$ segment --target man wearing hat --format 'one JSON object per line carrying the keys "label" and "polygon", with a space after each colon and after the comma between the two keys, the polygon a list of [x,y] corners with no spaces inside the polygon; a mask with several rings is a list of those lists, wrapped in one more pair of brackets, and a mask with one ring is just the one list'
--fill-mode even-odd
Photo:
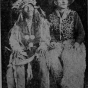
{"label": "man wearing hat", "polygon": [[[54,12],[53,13],[49,15],[49,21],[51,24],[50,30],[51,38],[51,48],[52,48],[49,52],[49,56],[48,54],[49,59],[49,63],[51,72],[55,81],[57,85],[60,84],[62,88],[83,88],[84,84],[84,74],[86,67],[86,60],[85,62],[86,55],[85,46],[83,42],[84,42],[85,32],[81,21],[79,16],[76,11],[69,9],[69,5],[70,5],[75,1],[73,0],[52,0],[55,6],[56,7]],[[62,76],[61,74],[62,72]]]}

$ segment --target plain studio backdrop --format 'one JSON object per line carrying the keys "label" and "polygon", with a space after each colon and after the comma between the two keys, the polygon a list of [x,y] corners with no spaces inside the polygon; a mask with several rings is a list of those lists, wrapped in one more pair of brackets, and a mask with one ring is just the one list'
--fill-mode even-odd
{"label": "plain studio backdrop", "polygon": [[[10,48],[8,38],[8,33],[9,31],[12,27],[14,23],[17,19],[18,15],[15,11],[11,9],[12,5],[12,3],[16,1],[17,0],[1,0],[1,45],[2,49],[1,47],[2,53],[1,51],[2,55],[1,61],[2,69],[2,88],[7,88],[6,77],[7,66],[9,62],[9,57],[11,53],[11,52],[6,49],[5,47],[6,47]],[[75,2],[69,7],[72,9],[78,12],[79,15],[82,21],[86,34],[85,39],[85,44],[87,49],[87,29],[88,31],[87,24],[87,0],[75,0]],[[46,13],[48,15],[52,12],[54,7],[48,4],[48,0],[37,0],[37,5],[40,5],[41,7]],[[87,75],[88,73],[86,69],[85,76],[86,76],[85,79],[85,88],[87,88],[88,82],[88,77]],[[88,62],[87,60],[86,64]]]}

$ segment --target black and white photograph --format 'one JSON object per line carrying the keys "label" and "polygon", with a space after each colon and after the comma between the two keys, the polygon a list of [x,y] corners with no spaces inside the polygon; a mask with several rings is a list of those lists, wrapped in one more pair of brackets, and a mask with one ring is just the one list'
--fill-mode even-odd
{"label": "black and white photograph", "polygon": [[1,88],[88,88],[88,71],[87,46],[88,45],[87,38],[88,25],[87,22],[87,0],[1,0],[1,72],[0,70],[1,78],[1,84],[2,84]]}

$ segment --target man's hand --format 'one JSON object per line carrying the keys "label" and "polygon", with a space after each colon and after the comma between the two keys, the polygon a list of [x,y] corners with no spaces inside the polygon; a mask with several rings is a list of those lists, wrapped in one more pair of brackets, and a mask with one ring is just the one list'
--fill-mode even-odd
{"label": "man's hand", "polygon": [[74,48],[77,50],[79,48],[80,44],[76,42],[74,45]]}
{"label": "man's hand", "polygon": [[45,53],[47,49],[47,45],[45,43],[41,43],[40,47],[38,49],[39,52],[41,57],[44,56]]}
{"label": "man's hand", "polygon": [[45,50],[46,52],[47,48],[47,45],[45,43],[41,43],[39,48],[37,49],[41,50]]}
{"label": "man's hand", "polygon": [[22,51],[21,53],[22,55],[27,56],[27,53]]}
{"label": "man's hand", "polygon": [[55,48],[56,46],[56,42],[51,42],[50,46],[51,48]]}
{"label": "man's hand", "polygon": [[18,51],[21,52],[19,53],[25,56],[27,56],[27,53],[22,50]]}

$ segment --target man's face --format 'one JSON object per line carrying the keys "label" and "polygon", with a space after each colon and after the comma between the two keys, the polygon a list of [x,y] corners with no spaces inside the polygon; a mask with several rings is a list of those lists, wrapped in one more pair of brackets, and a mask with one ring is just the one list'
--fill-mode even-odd
{"label": "man's face", "polygon": [[63,8],[67,8],[68,4],[68,0],[54,0],[56,1],[56,5],[59,7],[65,9]]}
{"label": "man's face", "polygon": [[24,11],[28,14],[29,18],[31,16],[33,16],[34,8],[30,3],[29,5],[28,5],[24,7]]}

